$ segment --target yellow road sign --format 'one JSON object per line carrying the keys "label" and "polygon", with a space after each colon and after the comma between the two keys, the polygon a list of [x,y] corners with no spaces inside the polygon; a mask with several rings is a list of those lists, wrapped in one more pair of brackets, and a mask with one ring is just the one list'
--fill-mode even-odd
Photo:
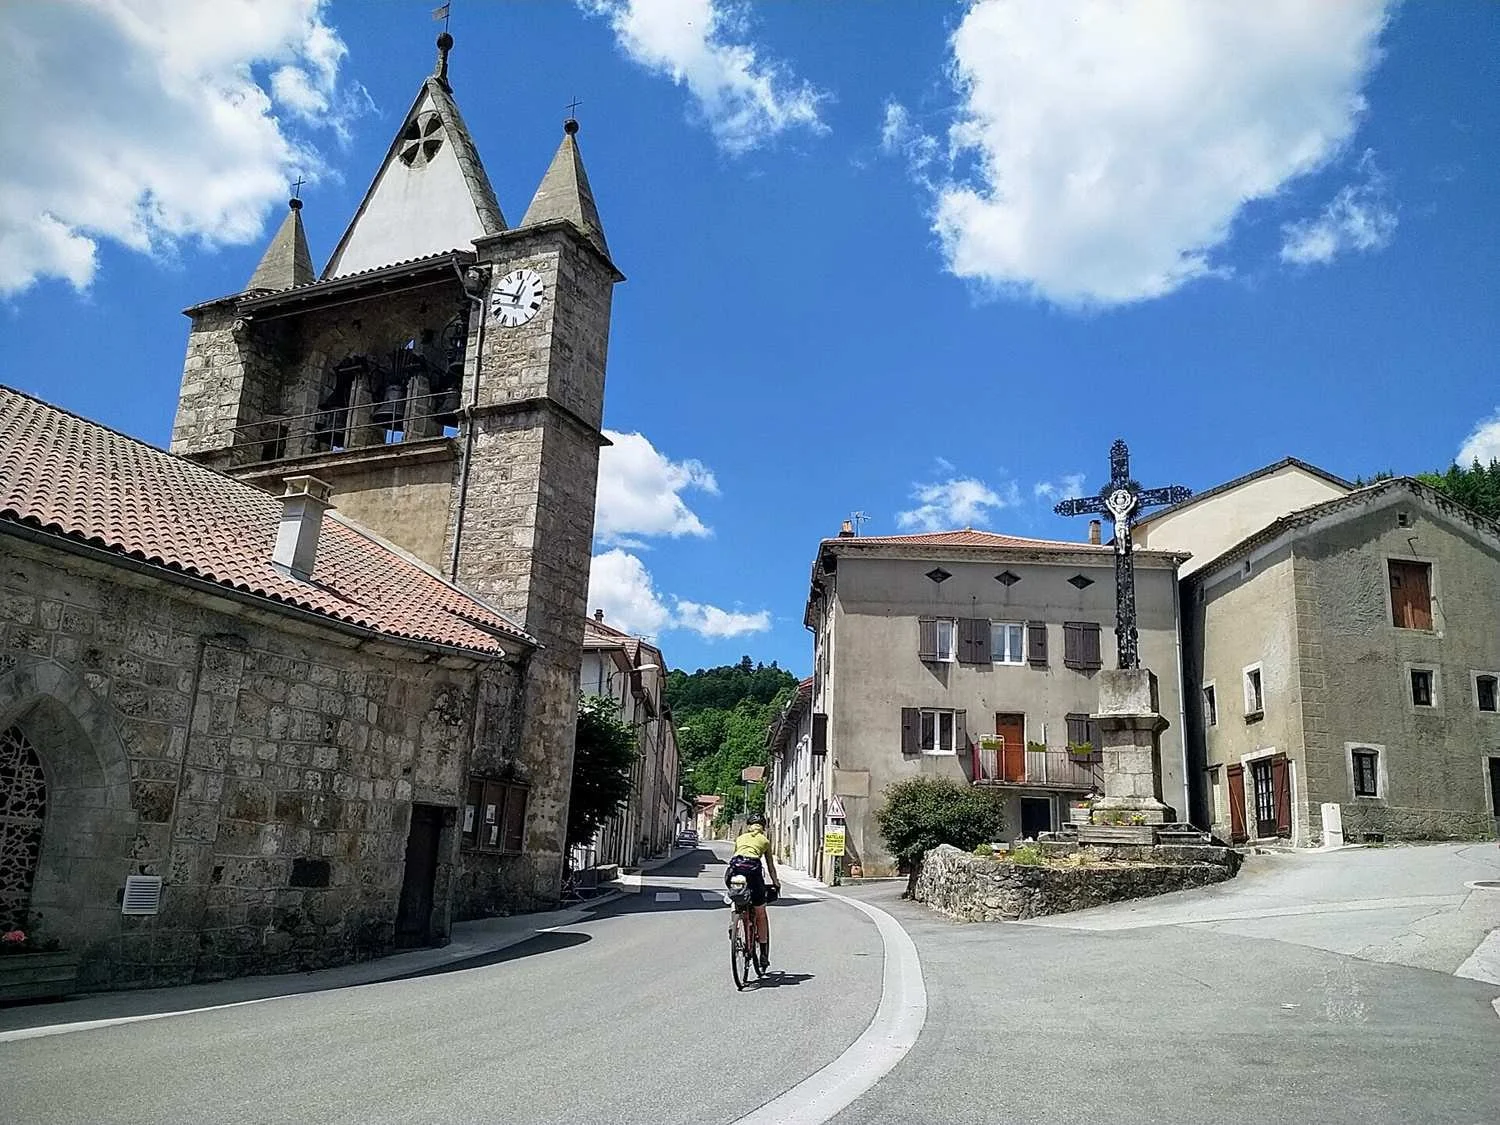
{"label": "yellow road sign", "polygon": [[841,856],[845,854],[845,844],[846,836],[843,831],[825,831],[824,846],[825,854],[832,856]]}

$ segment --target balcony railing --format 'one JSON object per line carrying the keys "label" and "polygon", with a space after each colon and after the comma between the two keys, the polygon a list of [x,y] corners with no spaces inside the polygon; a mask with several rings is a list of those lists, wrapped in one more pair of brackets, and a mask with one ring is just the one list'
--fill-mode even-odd
{"label": "balcony railing", "polygon": [[972,752],[972,780],[975,785],[1042,787],[1086,791],[1101,783],[1100,766],[1096,760],[1077,758],[1068,750],[988,747],[976,743]]}

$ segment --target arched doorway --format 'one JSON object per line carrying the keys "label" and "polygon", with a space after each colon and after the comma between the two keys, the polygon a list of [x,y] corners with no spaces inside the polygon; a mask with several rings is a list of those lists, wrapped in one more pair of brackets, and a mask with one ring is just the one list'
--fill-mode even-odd
{"label": "arched doorway", "polygon": [[42,837],[47,807],[47,785],[40,757],[18,726],[0,730],[0,932],[26,927],[32,889],[40,859]]}

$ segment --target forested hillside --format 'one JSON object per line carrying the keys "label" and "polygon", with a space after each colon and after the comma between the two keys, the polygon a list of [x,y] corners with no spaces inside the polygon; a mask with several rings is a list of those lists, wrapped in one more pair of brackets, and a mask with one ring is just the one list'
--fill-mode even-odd
{"label": "forested hillside", "polygon": [[[747,654],[738,664],[699,670],[689,674],[677,669],[668,674],[666,693],[678,735],[684,791],[689,795],[717,793],[725,798],[726,815],[741,810],[745,797],[740,774],[748,766],[769,764],[766,743],[766,729],[790,697],[797,680],[775,664],[755,664]],[[764,806],[764,784],[752,787],[749,807],[758,810]]]}

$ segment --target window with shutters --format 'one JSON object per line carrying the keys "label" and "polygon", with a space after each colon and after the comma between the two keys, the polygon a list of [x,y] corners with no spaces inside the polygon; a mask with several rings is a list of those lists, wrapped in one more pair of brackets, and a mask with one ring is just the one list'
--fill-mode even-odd
{"label": "window with shutters", "polygon": [[1496,700],[1500,692],[1500,678],[1493,674],[1476,673],[1474,678],[1476,705],[1478,710],[1482,712],[1495,713],[1500,709],[1500,700]]}
{"label": "window with shutters", "polygon": [[1101,749],[1100,737],[1097,723],[1086,714],[1069,714],[1065,717],[1067,742],[1070,747],[1088,743],[1097,754]]}
{"label": "window with shutters", "polygon": [[957,620],[950,618],[935,618],[925,617],[919,619],[919,659],[926,661],[953,661],[956,655],[957,637]]}
{"label": "window with shutters", "polygon": [[962,712],[945,709],[921,709],[920,714],[919,737],[919,748],[922,753],[934,755],[949,755],[957,753],[960,748],[962,721]]}
{"label": "window with shutters", "polygon": [[462,843],[465,848],[479,851],[518,854],[524,850],[525,816],[529,789],[524,785],[488,779],[472,778],[469,784],[463,819]]}
{"label": "window with shutters", "polygon": [[1034,667],[1046,667],[1048,663],[1048,636],[1046,623],[1041,621],[1027,622],[1026,631],[1026,638],[1028,653],[1028,661]]}
{"label": "window with shutters", "polygon": [[1427,563],[1393,559],[1388,561],[1391,608],[1393,625],[1398,628],[1431,631],[1433,626],[1431,587],[1431,566]]}
{"label": "window with shutters", "polygon": [[1026,662],[1025,627],[1023,623],[991,622],[991,659],[993,663],[1018,665]]}
{"label": "window with shutters", "polygon": [[1244,669],[1244,708],[1246,721],[1249,722],[1262,718],[1264,713],[1264,696],[1261,665],[1257,663]]}
{"label": "window with shutters", "polygon": [[1353,775],[1353,790],[1356,797],[1376,798],[1380,796],[1379,777],[1379,754],[1376,749],[1365,747],[1358,747],[1351,750],[1351,764]]}
{"label": "window with shutters", "polygon": [[1211,682],[1202,687],[1204,723],[1208,727],[1217,727],[1217,714],[1216,685]]}
{"label": "window with shutters", "polygon": [[1067,667],[1082,670],[1102,668],[1100,640],[1101,628],[1097,622],[1064,622],[1065,653],[1064,662]]}
{"label": "window with shutters", "polygon": [[986,664],[991,662],[992,632],[989,619],[957,619],[957,650],[956,657],[959,662],[971,664]]}

